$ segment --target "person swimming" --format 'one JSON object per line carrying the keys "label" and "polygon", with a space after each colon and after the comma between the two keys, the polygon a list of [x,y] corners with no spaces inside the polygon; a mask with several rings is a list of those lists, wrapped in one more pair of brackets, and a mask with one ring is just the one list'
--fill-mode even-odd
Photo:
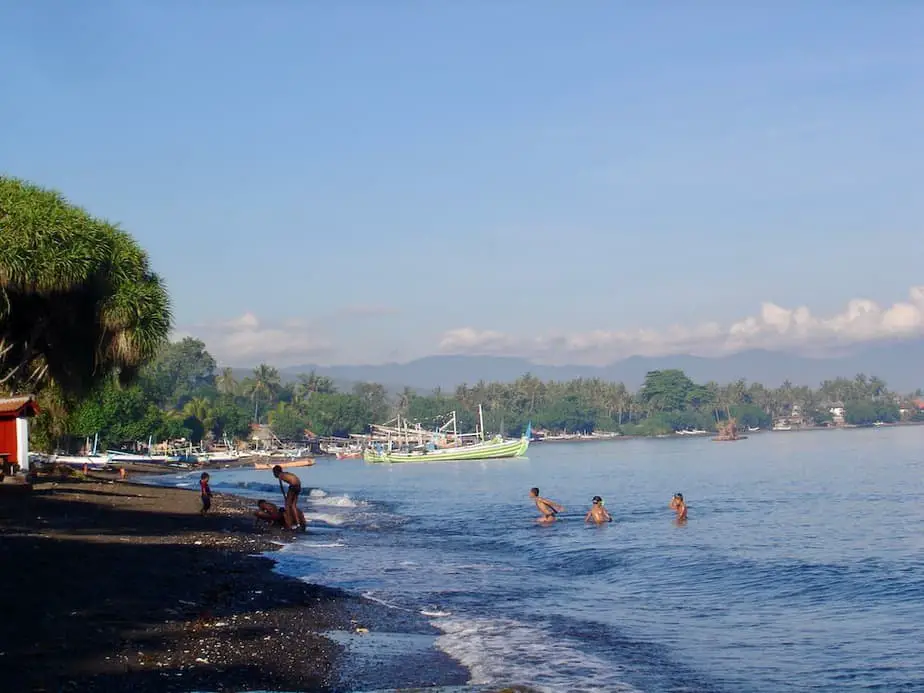
{"label": "person swimming", "polygon": [[543,524],[554,522],[558,513],[563,512],[565,508],[552,500],[541,497],[540,492],[538,487],[534,487],[530,489],[530,496],[534,501],[540,513],[540,517],[537,521]]}
{"label": "person swimming", "polygon": [[589,523],[592,522],[598,525],[613,521],[611,516],[604,507],[603,499],[599,496],[594,496],[592,499],[592,504],[591,508],[585,517],[585,523]]}
{"label": "person swimming", "polygon": [[682,493],[677,492],[672,498],[669,507],[675,511],[677,521],[685,521],[687,518],[687,507]]}

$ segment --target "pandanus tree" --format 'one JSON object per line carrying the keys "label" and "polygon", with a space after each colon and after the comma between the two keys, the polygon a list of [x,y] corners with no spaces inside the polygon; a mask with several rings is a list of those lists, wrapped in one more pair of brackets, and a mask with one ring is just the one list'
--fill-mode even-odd
{"label": "pandanus tree", "polygon": [[128,383],[167,341],[171,325],[169,296],[160,277],[151,270],[146,254],[125,231],[67,202],[61,194],[16,179],[0,176],[0,391],[38,391],[53,383],[62,394],[81,395],[113,374]]}

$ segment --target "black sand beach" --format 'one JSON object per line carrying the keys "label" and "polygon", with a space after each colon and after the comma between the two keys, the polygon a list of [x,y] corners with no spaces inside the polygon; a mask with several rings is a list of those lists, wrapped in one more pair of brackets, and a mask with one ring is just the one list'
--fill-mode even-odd
{"label": "black sand beach", "polygon": [[88,480],[42,478],[31,492],[0,486],[0,584],[3,591],[3,618],[0,622],[0,663],[5,691],[340,691],[462,685],[468,672],[437,650],[412,658],[390,658],[364,666],[353,662],[343,646],[324,636],[324,631],[434,634],[424,619],[395,611],[344,592],[316,586],[273,572],[273,561],[260,555],[293,538],[283,532],[254,530],[250,505],[240,498],[216,495],[210,516],[200,517],[198,493],[116,481],[99,474]]}

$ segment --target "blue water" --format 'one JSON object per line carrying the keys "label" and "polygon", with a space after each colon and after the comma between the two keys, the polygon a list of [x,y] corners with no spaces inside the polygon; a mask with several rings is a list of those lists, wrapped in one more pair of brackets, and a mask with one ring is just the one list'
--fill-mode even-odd
{"label": "blue water", "polygon": [[[534,445],[525,460],[393,465],[327,460],[299,472],[305,485],[317,488],[304,505],[316,531],[277,555],[283,572],[364,594],[397,608],[426,613],[443,634],[435,644],[470,669],[473,683],[520,683],[551,691],[663,691],[732,692],[924,690],[924,427],[801,433],[764,433],[731,445],[696,439]],[[280,492],[268,472],[214,472],[213,489],[274,497]],[[549,527],[537,525],[527,490],[533,485],[568,508],[562,520]],[[594,494],[601,494],[616,522],[605,527],[585,527],[582,520]],[[689,523],[678,527],[667,504],[675,491],[683,491],[689,506]]]}

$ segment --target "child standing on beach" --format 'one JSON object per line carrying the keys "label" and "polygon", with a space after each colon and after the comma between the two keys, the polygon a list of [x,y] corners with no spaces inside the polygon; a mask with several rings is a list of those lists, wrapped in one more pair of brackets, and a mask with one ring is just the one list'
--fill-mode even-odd
{"label": "child standing on beach", "polygon": [[212,493],[209,484],[210,476],[207,472],[203,472],[200,477],[200,489],[202,504],[201,514],[206,514],[209,510],[211,506],[211,501]]}

